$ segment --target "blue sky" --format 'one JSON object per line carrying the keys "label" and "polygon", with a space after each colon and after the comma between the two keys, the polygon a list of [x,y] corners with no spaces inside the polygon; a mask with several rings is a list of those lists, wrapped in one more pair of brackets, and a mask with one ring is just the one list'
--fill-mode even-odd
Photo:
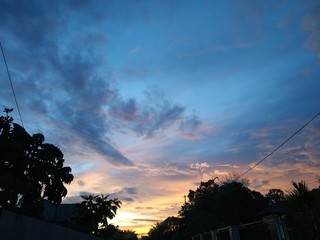
{"label": "blue sky", "polygon": [[[320,5],[317,1],[77,1],[69,0],[56,3],[49,1],[2,1],[0,12],[0,39],[6,54],[8,65],[15,89],[25,127],[31,133],[42,132],[47,141],[60,147],[65,154],[66,164],[72,167],[75,179],[68,188],[69,192],[65,202],[79,201],[80,193],[109,193],[123,200],[123,205],[115,222],[124,228],[134,229],[139,233],[145,233],[152,224],[177,213],[189,189],[195,189],[200,182],[217,176],[222,179],[227,173],[242,173],[273,150],[319,111],[320,70],[319,66],[320,42]],[[320,121],[317,117],[312,123],[281,149],[245,176],[250,180],[250,187],[263,192],[273,187],[290,188],[290,181],[306,180],[311,186],[315,187],[320,165]],[[0,105],[16,108],[3,60],[0,66]],[[13,114],[16,121],[21,122],[16,109]]]}

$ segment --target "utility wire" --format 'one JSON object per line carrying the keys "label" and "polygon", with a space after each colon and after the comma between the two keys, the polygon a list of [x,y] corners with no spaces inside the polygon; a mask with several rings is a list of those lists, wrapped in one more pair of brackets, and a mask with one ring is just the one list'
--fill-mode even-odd
{"label": "utility wire", "polygon": [[14,98],[15,102],[18,112],[21,122],[23,128],[24,126],[20,110],[16,96],[15,92],[11,78],[11,76],[8,68],[6,59],[4,51],[0,40],[0,45],[4,61],[6,67],[7,73],[10,83]]}
{"label": "utility wire", "polygon": [[264,161],[269,157],[275,152],[279,149],[290,140],[296,135],[309,124],[316,118],[320,115],[320,111],[299,129],[283,142],[276,148],[270,153],[265,157],[251,167],[235,179],[238,180],[246,174]]}

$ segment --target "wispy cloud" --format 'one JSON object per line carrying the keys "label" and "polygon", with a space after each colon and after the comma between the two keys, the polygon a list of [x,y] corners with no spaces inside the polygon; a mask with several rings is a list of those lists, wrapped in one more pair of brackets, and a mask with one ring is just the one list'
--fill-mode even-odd
{"label": "wispy cloud", "polygon": [[131,55],[132,54],[136,54],[140,52],[141,51],[141,47],[138,46],[133,48],[130,50]]}
{"label": "wispy cloud", "polygon": [[304,29],[309,33],[309,37],[307,41],[307,46],[311,49],[316,50],[314,51],[320,52],[320,6],[319,6],[312,9],[307,16],[305,16],[303,24]]}
{"label": "wispy cloud", "polygon": [[138,103],[135,99],[121,100],[113,103],[109,111],[111,117],[114,124],[119,128],[125,127],[131,130],[141,137],[152,138],[158,133],[167,129],[174,125],[178,126],[177,130],[181,132],[181,134],[188,136],[188,138],[193,139],[199,137],[197,130],[201,128],[201,123],[196,114],[188,115],[186,112],[186,108],[178,104],[175,104],[169,101],[159,89],[151,89],[145,91],[145,98],[144,102]]}

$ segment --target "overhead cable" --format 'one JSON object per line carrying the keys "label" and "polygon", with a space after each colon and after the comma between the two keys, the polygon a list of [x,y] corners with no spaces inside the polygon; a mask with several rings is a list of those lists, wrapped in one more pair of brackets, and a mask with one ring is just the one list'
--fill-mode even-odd
{"label": "overhead cable", "polygon": [[15,92],[11,78],[11,76],[8,68],[6,59],[4,51],[0,40],[0,45],[4,61],[6,67],[7,73],[11,87],[15,102],[18,112],[22,126],[24,127],[24,126],[20,110],[16,96]]}
{"label": "overhead cable", "polygon": [[262,159],[256,163],[243,173],[235,179],[238,180],[246,174],[252,170],[257,166],[267,159],[268,158],[279,149],[289,141],[295,136],[309,124],[316,118],[320,115],[320,112],[319,112],[314,116],[299,129],[295,132],[283,142],[276,148],[270,153]]}

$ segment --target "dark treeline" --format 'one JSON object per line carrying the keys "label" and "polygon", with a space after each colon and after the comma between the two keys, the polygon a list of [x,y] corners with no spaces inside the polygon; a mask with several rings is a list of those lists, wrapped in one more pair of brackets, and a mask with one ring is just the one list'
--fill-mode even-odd
{"label": "dark treeline", "polygon": [[[186,239],[190,240],[192,236],[213,230],[230,226],[257,220],[267,210],[273,208],[281,209],[286,215],[287,223],[299,225],[301,221],[301,216],[305,213],[310,215],[310,212],[320,213],[320,188],[310,190],[304,181],[292,183],[293,187],[285,192],[280,189],[270,189],[268,193],[264,195],[259,192],[252,190],[248,187],[248,180],[239,181],[231,179],[217,183],[216,178],[205,182],[201,182],[199,187],[195,190],[190,190],[188,196],[188,201],[182,206],[177,217],[169,217],[163,221],[155,224],[144,239],[155,240],[165,239],[168,240],[182,240]],[[319,224],[313,230],[312,236],[319,236]],[[319,221],[320,214],[315,214],[315,221]],[[297,227],[293,227],[292,231],[297,230]]]}
{"label": "dark treeline", "polygon": [[[14,123],[14,119],[9,114],[14,109],[4,108],[5,116],[0,116],[0,213],[4,209],[26,215],[43,220],[47,219],[45,207],[52,205],[56,212],[63,199],[67,194],[67,190],[64,184],[70,184],[74,179],[69,166],[64,166],[64,156],[61,150],[57,146],[45,142],[45,138],[42,134],[38,133],[31,135],[21,125]],[[72,204],[71,208],[76,209],[75,215],[63,220],[55,219],[49,221],[89,234],[98,236],[103,239],[114,240],[137,240],[137,235],[134,231],[128,230],[122,230],[118,227],[108,223],[108,219],[114,218],[118,208],[120,208],[121,202],[118,198],[109,199],[109,195],[86,195],[82,196],[83,202],[76,204]]]}

